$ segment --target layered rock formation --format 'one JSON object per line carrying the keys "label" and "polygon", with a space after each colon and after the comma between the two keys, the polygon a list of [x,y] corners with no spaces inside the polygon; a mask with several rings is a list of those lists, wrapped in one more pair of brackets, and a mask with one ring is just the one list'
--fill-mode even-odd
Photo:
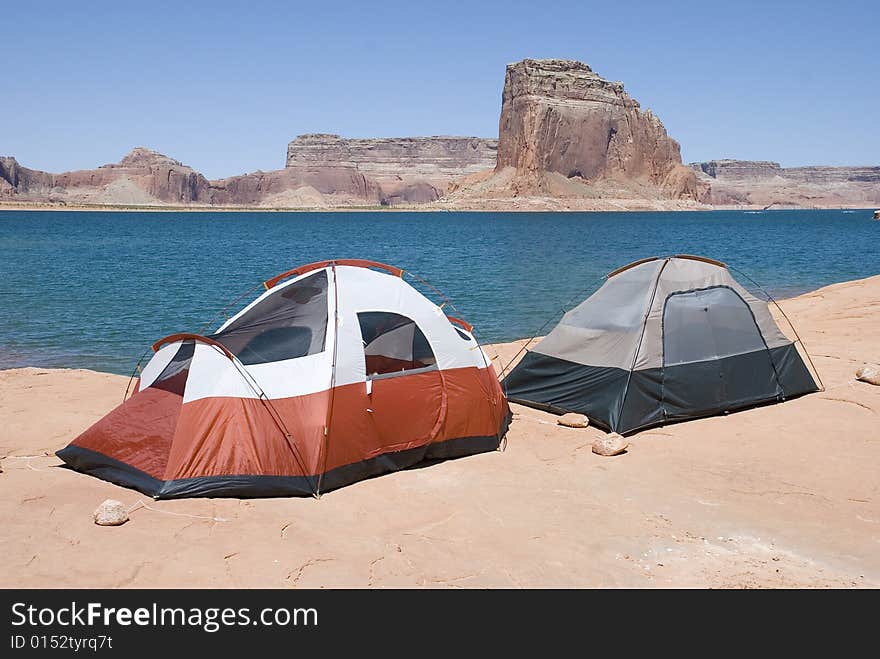
{"label": "layered rock formation", "polygon": [[92,170],[84,170],[53,174],[21,167],[14,158],[0,158],[0,198],[55,203],[119,204],[141,205],[169,203],[178,204],[193,203],[204,197],[209,186],[205,177],[179,162],[168,157],[138,146],[118,163],[105,165]]}
{"label": "layered rock formation", "polygon": [[754,180],[771,178],[778,175],[781,170],[779,163],[768,161],[750,161],[727,159],[723,160],[715,160],[699,163],[691,163],[690,167],[699,173],[704,174],[713,179],[738,180]]}
{"label": "layered rock formation", "polygon": [[191,168],[162,154],[138,146],[119,162],[88,170],[53,174],[23,167],[13,158],[0,158],[0,200],[66,204],[159,205],[166,204],[281,207],[318,207],[432,202],[444,194],[455,179],[479,170],[494,167],[496,141],[477,138],[444,137],[347,140],[334,135],[303,135],[289,144],[285,169],[246,174],[210,181]]}
{"label": "layered rock formation", "polygon": [[625,93],[623,83],[606,81],[584,63],[568,60],[527,60],[507,66],[500,119],[497,172],[511,166],[523,180],[522,188],[546,189],[543,179],[546,173],[558,174],[566,178],[589,182],[605,180],[632,181],[660,187],[668,197],[696,199],[699,194],[694,174],[682,167],[679,144],[669,137],[660,120],[648,110],[642,111],[638,102]]}
{"label": "layered rock formation", "polygon": [[331,205],[378,204],[383,200],[379,185],[352,167],[314,167],[298,166],[267,172],[258,172],[210,181],[190,167],[164,155],[138,146],[116,164],[105,165],[95,169],[53,174],[21,167],[14,158],[0,158],[0,200],[65,204],[140,205],[207,205],[285,207],[321,207]]}
{"label": "layered rock formation", "polygon": [[0,157],[0,200],[9,199],[18,194],[41,196],[46,199],[53,185],[53,175],[21,166],[14,157]]}
{"label": "layered rock formation", "polygon": [[303,134],[288,144],[285,168],[211,180],[181,162],[139,146],[119,162],[94,169],[53,174],[23,167],[13,157],[0,157],[0,202],[121,205],[191,205],[284,208],[412,204],[430,203],[442,208],[598,210],[705,208],[704,204],[761,206],[880,206],[880,167],[813,167],[783,168],[771,161],[718,160],[682,166],[678,142],[669,137],[661,121],[627,94],[622,83],[607,81],[577,60],[526,60],[507,66],[497,140],[471,137],[427,137],[348,139],[332,134]]}
{"label": "layered rock formation", "polygon": [[819,166],[783,168],[777,162],[724,159],[690,164],[691,168],[697,173],[699,181],[711,188],[706,201],[719,205],[741,205],[767,207],[828,207],[845,206],[862,207],[880,205],[880,167],[833,167]]}
{"label": "layered rock formation", "polygon": [[344,206],[382,203],[382,194],[378,184],[351,166],[294,166],[283,169],[265,172],[261,171],[212,181],[203,202],[213,205],[280,207]]}
{"label": "layered rock formation", "polygon": [[446,192],[454,180],[479,171],[493,168],[496,162],[497,140],[472,137],[455,137],[447,136],[359,139],[347,139],[334,134],[306,134],[296,138],[288,145],[287,168],[307,168],[348,167],[356,170],[379,184],[383,203],[393,204],[402,202],[421,203],[435,200]]}

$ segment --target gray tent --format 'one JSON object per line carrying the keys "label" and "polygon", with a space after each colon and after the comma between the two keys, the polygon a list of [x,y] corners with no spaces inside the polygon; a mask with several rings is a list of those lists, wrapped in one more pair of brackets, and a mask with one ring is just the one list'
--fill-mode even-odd
{"label": "gray tent", "polygon": [[635,262],[610,274],[600,289],[564,316],[558,325],[523,358],[503,381],[509,400],[557,412],[579,412],[587,415],[597,425],[623,434],[666,423],[722,413],[765,403],[776,402],[819,389],[792,341],[780,332],[765,303],[751,294],[736,281],[723,263],[700,257],[681,255],[663,259],[653,258]]}

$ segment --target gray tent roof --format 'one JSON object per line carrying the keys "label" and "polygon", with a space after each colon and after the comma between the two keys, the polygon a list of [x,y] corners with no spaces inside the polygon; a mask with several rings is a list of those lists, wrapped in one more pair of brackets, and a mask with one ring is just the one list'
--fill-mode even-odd
{"label": "gray tent roof", "polygon": [[[676,299],[676,315],[667,319],[671,328],[679,329],[688,324],[682,319],[711,303],[715,322],[721,317],[724,331],[696,332],[683,340],[712,342],[704,346],[691,346],[687,353],[707,358],[722,358],[762,348],[770,349],[791,343],[778,328],[765,302],[755,297],[736,281],[722,262],[688,255],[642,260],[611,273],[602,287],[586,300],[564,315],[559,324],[533,348],[533,352],[584,365],[618,368],[629,371],[663,367],[664,363],[664,314],[668,300],[674,296],[688,294]],[[745,302],[753,318],[729,305],[729,313],[724,310],[726,296],[708,293],[718,288],[730,290]],[[754,346],[755,324],[764,343]],[[689,363],[686,358],[674,363]]]}

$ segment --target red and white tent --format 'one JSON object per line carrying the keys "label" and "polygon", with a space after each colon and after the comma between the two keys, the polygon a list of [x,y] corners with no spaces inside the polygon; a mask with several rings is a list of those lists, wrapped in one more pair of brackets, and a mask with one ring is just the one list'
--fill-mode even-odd
{"label": "red and white tent", "polygon": [[430,460],[462,456],[496,449],[505,433],[511,416],[494,369],[465,322],[445,315],[444,311],[406,282],[399,268],[362,260],[333,260],[301,266],[265,282],[266,292],[208,336],[178,333],[155,343],[153,356],[137,381],[135,393],[57,454],[73,468],[159,498],[199,496],[268,496],[315,495],[366,478]]}

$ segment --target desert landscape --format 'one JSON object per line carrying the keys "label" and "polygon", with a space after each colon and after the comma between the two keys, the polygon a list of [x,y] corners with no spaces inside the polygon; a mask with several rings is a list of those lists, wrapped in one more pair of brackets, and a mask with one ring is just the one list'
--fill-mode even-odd
{"label": "desert landscape", "polygon": [[[632,436],[628,452],[611,458],[592,454],[590,447],[600,430],[561,428],[552,415],[516,405],[505,449],[374,478],[325,494],[322,498],[149,500],[138,493],[61,467],[55,452],[123,399],[127,378],[84,370],[21,369],[0,371],[0,520],[3,526],[0,587],[57,587],[507,587],[880,587],[880,504],[876,466],[880,457],[880,387],[855,380],[854,373],[865,362],[877,362],[880,343],[880,276],[832,285],[781,303],[812,355],[826,390],[776,405],[649,430]],[[130,507],[130,521],[119,527],[95,526],[92,511],[110,497]],[[523,341],[487,347],[497,367],[511,360]]]}
{"label": "desert landscape", "polygon": [[183,162],[145,147],[135,147],[118,162],[78,171],[51,173],[25,167],[12,155],[0,156],[0,209],[170,210],[383,210],[592,211],[752,209],[777,208],[866,208],[880,205],[880,166],[782,168],[775,162],[722,159],[684,165],[678,141],[669,136],[660,118],[629,95],[622,82],[608,81],[581,61],[557,59],[524,59],[506,67],[497,137],[449,136],[364,138],[352,139],[329,133],[302,133],[288,144],[283,167],[211,180]]}

